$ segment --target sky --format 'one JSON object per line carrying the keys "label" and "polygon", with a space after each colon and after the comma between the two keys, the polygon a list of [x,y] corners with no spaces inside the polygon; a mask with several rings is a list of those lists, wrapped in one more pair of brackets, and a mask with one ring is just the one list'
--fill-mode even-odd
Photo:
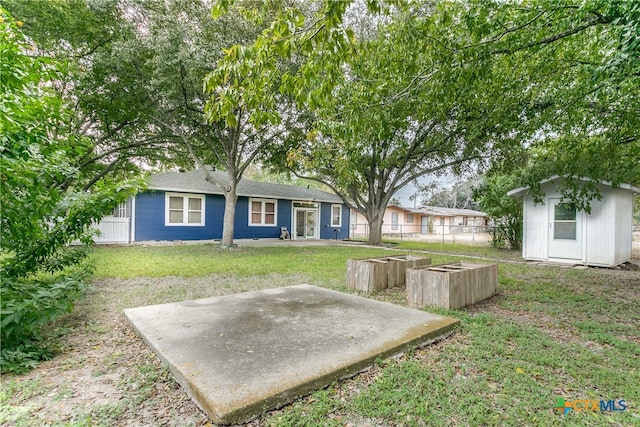
{"label": "sky", "polygon": [[[417,187],[412,183],[410,183],[395,193],[394,196],[400,199],[402,207],[414,207],[414,202],[415,201],[408,199],[417,192]],[[453,184],[455,180],[452,176],[448,175],[440,176],[426,175],[417,179],[417,181],[422,185],[424,185],[434,181],[438,182],[440,186],[449,187]],[[415,205],[417,208],[419,205],[419,199]]]}

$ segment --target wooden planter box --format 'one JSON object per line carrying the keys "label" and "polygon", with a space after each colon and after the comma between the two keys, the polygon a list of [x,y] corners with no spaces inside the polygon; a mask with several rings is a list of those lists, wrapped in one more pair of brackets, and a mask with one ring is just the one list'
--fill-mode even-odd
{"label": "wooden planter box", "polygon": [[442,265],[412,268],[406,272],[408,306],[421,307],[426,305],[449,309],[454,309],[473,304],[493,296],[497,291],[498,273],[496,264],[482,264],[461,262]]}
{"label": "wooden planter box", "polygon": [[400,256],[384,257],[361,259],[349,259],[347,263],[347,288],[368,292],[377,291],[393,287],[405,285],[406,270],[413,267],[426,266],[431,264],[430,258],[401,255]]}

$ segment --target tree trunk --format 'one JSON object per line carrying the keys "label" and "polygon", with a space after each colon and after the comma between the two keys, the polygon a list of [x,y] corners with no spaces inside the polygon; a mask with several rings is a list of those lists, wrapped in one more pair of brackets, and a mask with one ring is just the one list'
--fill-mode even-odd
{"label": "tree trunk", "polygon": [[383,212],[375,212],[371,219],[367,218],[369,223],[369,233],[368,244],[373,245],[382,245],[382,232],[383,216]]}
{"label": "tree trunk", "polygon": [[229,248],[233,246],[234,234],[234,226],[237,197],[236,186],[237,188],[237,183],[230,175],[229,186],[224,194],[225,200],[225,207],[223,223],[223,228],[221,244],[221,248]]}

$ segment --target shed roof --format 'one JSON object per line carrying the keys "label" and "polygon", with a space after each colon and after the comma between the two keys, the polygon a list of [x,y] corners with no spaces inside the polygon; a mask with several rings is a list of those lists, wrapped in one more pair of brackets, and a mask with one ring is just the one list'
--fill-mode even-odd
{"label": "shed roof", "polygon": [[[524,187],[519,187],[509,191],[507,193],[508,196],[519,196],[524,195],[528,191],[530,187],[526,186]],[[625,183],[620,183],[618,187],[620,188],[629,190],[635,193],[640,193],[640,187]],[[541,181],[540,180],[540,184],[544,184],[555,180],[559,178],[562,179],[559,175],[555,175]],[[614,185],[610,182],[606,181],[600,181],[597,183],[611,187]],[[592,181],[588,178],[579,178],[580,180],[585,181]]]}
{"label": "shed roof", "polygon": [[[335,194],[312,188],[290,185],[254,181],[242,178],[238,184],[237,191],[238,196],[261,198],[269,198],[319,202],[342,203],[341,199]],[[148,189],[155,190],[194,193],[224,195],[223,190],[205,180],[205,171],[198,169],[190,172],[168,172],[152,175]],[[223,184],[229,183],[226,172],[218,171],[209,171],[212,177]]]}

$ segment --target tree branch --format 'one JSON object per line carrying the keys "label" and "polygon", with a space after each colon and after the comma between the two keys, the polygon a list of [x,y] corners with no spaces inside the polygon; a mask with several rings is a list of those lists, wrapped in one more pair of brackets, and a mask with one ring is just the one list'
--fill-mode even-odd
{"label": "tree branch", "polygon": [[533,47],[547,45],[559,40],[580,32],[586,29],[599,24],[607,23],[610,21],[599,14],[597,16],[576,27],[553,35],[538,41],[535,41],[513,49],[501,49],[490,52],[490,54],[511,54],[519,51],[528,49]]}
{"label": "tree branch", "polygon": [[118,157],[117,159],[105,167],[84,186],[83,191],[89,191],[90,188],[98,181],[105,176],[114,169],[119,162],[120,164],[120,160]]}

